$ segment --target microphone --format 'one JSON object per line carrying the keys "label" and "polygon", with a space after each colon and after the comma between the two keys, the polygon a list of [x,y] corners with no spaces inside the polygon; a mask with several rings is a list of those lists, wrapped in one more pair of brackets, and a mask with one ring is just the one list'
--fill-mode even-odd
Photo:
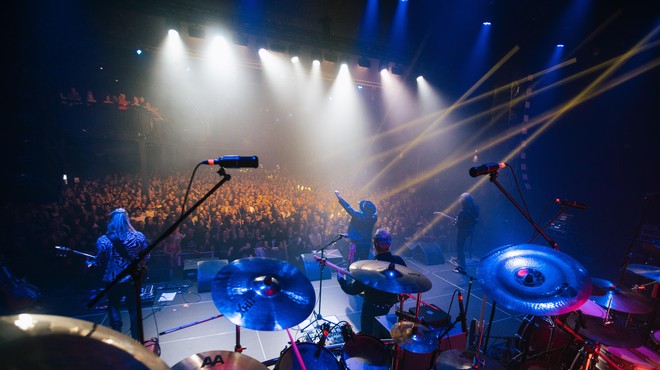
{"label": "microphone", "polygon": [[340,233],[339,236],[343,238],[348,238],[348,234],[346,234]]}
{"label": "microphone", "polygon": [[223,156],[216,159],[209,159],[200,163],[200,164],[213,165],[220,165],[221,167],[232,168],[258,168],[258,156],[249,156],[227,155],[228,156]]}
{"label": "microphone", "polygon": [[320,354],[322,349],[325,345],[326,339],[329,334],[329,323],[328,325],[327,323],[322,325],[322,335],[318,343],[317,342],[317,347],[315,352],[314,355],[315,358],[318,358]]}
{"label": "microphone", "polygon": [[505,163],[488,163],[477,167],[474,167],[470,168],[469,173],[471,177],[476,177],[480,175],[484,175],[494,173],[492,172],[497,172],[500,168],[504,168],[508,165]]}
{"label": "microphone", "polygon": [[463,333],[467,333],[467,326],[465,309],[463,303],[463,297],[460,291],[458,291],[459,311],[461,322],[461,328]]}
{"label": "microphone", "polygon": [[559,198],[555,198],[555,203],[559,203],[564,206],[581,209],[585,209],[587,208],[587,204],[582,202],[574,201],[563,200]]}

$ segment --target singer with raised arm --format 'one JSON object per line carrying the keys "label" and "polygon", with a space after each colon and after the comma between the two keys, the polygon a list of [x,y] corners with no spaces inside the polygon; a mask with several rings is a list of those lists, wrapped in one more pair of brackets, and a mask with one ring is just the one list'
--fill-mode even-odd
{"label": "singer with raised arm", "polygon": [[[97,239],[97,257],[92,262],[96,265],[104,268],[102,281],[109,283],[115,280],[116,276],[124,270],[139,254],[142,250],[148,247],[147,239],[142,232],[136,230],[131,224],[127,211],[121,207],[111,211],[106,233]],[[111,327],[115,330],[121,332],[123,327],[120,308],[122,299],[124,297],[130,320],[130,331],[133,338],[139,341],[137,316],[137,295],[133,278],[141,278],[137,272],[136,276],[127,275],[124,279],[113,286],[107,293],[108,301],[108,314]],[[146,264],[148,257],[142,261]]]}
{"label": "singer with raised arm", "polygon": [[477,224],[479,217],[479,208],[471,194],[467,192],[460,194],[459,200],[461,207],[461,209],[454,221],[454,225],[456,226],[456,237],[457,267],[452,271],[463,274],[467,274],[466,267],[465,249],[467,241],[473,234],[476,223]]}
{"label": "singer with raised arm", "polygon": [[[376,331],[376,317],[388,314],[393,305],[399,301],[399,297],[397,294],[380,291],[365,285],[356,280],[349,278],[338,272],[337,277],[338,282],[343,291],[348,294],[353,295],[363,294],[363,302],[361,310],[360,323],[361,328],[360,332],[378,337],[382,339],[390,336]],[[378,229],[373,238],[373,248],[375,253],[374,260],[381,261],[385,261],[401,265],[406,266],[404,261],[399,255],[393,255],[390,251],[392,240],[391,236],[386,229]]]}
{"label": "singer with raised arm", "polygon": [[351,243],[349,247],[348,260],[349,264],[358,260],[364,260],[369,258],[369,254],[371,250],[371,246],[374,227],[378,219],[378,215],[374,203],[368,200],[363,200],[359,202],[359,210],[352,208],[348,202],[340,196],[339,190],[334,192],[339,202],[345,210],[351,216],[347,236]]}

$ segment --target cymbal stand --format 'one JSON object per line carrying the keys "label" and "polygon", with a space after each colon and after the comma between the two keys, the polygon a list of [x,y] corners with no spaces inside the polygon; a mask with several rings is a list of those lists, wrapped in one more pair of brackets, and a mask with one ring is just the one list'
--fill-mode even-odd
{"label": "cymbal stand", "polygon": [[537,233],[541,235],[553,249],[558,250],[558,244],[552,239],[538,226],[529,213],[524,210],[502,186],[497,180],[498,175],[497,171],[490,173],[490,181],[498,187],[498,188],[530,223],[533,226]]}
{"label": "cymbal stand", "polygon": [[125,278],[129,274],[133,277],[136,287],[135,291],[136,297],[137,325],[138,341],[144,345],[144,330],[142,314],[140,279],[135,277],[140,275],[141,264],[151,251],[171,234],[172,234],[179,225],[218,189],[226,182],[230,180],[231,176],[225,172],[224,168],[220,167],[217,173],[222,177],[220,181],[184,213],[164,232],[154,241],[139,253],[124,270],[117,274],[114,280],[109,283],[94,297],[86,304],[88,308],[94,307],[107,292],[114,286]]}
{"label": "cymbal stand", "polygon": [[[324,318],[321,313],[322,305],[323,280],[323,274],[325,266],[325,262],[320,264],[319,279],[319,293],[318,304],[319,308],[314,320],[312,321],[301,330],[303,332],[313,324],[317,323],[319,321],[324,321],[328,323],[336,324]],[[321,261],[325,261],[325,257],[324,252],[327,247],[334,244],[344,236],[340,234],[339,236],[318,250],[321,252]]]}
{"label": "cymbal stand", "polygon": [[234,349],[235,352],[242,353],[242,351],[246,349],[246,347],[242,347],[242,346],[240,343],[240,326],[238,325],[236,325],[235,335],[236,343]]}

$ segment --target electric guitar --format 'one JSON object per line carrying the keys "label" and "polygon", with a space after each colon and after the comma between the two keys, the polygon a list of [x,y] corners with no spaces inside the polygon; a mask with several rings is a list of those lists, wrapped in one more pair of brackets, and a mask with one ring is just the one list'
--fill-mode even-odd
{"label": "electric guitar", "polygon": [[60,257],[66,257],[71,253],[72,253],[84,256],[88,258],[94,259],[97,257],[96,256],[86,253],[71,249],[67,247],[63,246],[55,246],[56,251],[57,250],[56,254]]}

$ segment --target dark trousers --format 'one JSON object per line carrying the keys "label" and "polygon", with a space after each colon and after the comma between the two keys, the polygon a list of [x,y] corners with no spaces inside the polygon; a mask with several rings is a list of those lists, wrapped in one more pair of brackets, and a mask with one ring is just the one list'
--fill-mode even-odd
{"label": "dark trousers", "polygon": [[382,332],[377,329],[376,317],[388,314],[393,304],[379,304],[367,302],[364,302],[362,306],[361,319],[361,328],[360,333],[367,334],[381,338],[383,335],[378,334]]}
{"label": "dark trousers", "polygon": [[471,236],[472,232],[471,230],[459,229],[457,231],[456,247],[457,253],[457,257],[458,261],[457,262],[460,267],[465,270],[466,268],[466,262],[465,251],[467,239]]}
{"label": "dark trousers", "polygon": [[130,321],[130,327],[131,335],[134,339],[138,339],[137,306],[136,298],[135,284],[131,282],[126,282],[122,283],[119,283],[112,287],[108,292],[108,313],[111,327],[117,331],[122,332],[121,305],[121,300],[125,297],[126,306],[128,310]]}

